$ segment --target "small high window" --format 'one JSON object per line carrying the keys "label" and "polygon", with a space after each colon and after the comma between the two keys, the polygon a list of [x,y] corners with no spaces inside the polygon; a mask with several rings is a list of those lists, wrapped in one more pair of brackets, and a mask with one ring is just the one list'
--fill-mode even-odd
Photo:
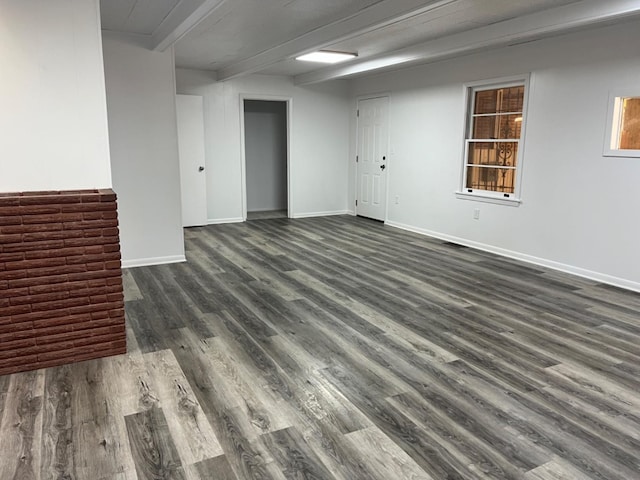
{"label": "small high window", "polygon": [[607,135],[604,153],[605,156],[635,157],[640,157],[640,96],[611,96],[609,108]]}
{"label": "small high window", "polygon": [[467,123],[464,158],[464,169],[461,193],[465,194],[516,200],[519,186],[519,171],[521,167],[522,155],[521,140],[523,135],[526,110],[526,79],[513,82],[476,84],[467,88]]}

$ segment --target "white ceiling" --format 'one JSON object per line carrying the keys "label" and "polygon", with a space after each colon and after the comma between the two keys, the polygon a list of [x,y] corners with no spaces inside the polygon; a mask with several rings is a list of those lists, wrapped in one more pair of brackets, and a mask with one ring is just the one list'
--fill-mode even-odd
{"label": "white ceiling", "polygon": [[102,26],[103,30],[116,31],[146,35],[151,35],[176,6],[181,0],[101,0],[101,12]]}
{"label": "white ceiling", "polygon": [[[298,83],[308,83],[355,75],[376,68],[401,64],[425,62],[522,41],[530,41],[577,28],[584,28],[640,15],[640,0],[463,0],[101,0],[102,29],[140,36],[147,41],[150,49],[163,50],[174,44],[177,66],[217,71],[218,79],[222,80],[250,73],[294,76]],[[338,66],[329,66],[295,61],[294,56],[320,48],[358,53],[358,59]]]}

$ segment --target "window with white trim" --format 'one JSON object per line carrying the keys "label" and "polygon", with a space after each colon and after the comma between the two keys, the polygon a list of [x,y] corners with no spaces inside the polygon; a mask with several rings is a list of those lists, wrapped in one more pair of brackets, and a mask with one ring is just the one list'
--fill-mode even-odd
{"label": "window with white trim", "polygon": [[513,200],[518,198],[522,157],[521,139],[523,135],[526,111],[526,96],[527,80],[523,79],[502,83],[493,83],[477,84],[467,87],[467,120],[464,159],[464,168],[461,193],[465,194]]}
{"label": "window with white trim", "polygon": [[640,96],[635,96],[625,95],[619,96],[611,95],[609,104],[608,117],[607,135],[604,152],[604,156],[635,157],[640,157]]}

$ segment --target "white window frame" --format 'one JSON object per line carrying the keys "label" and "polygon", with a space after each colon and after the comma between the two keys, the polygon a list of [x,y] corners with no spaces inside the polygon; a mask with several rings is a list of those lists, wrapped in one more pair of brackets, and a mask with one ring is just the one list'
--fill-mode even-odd
{"label": "white window frame", "polygon": [[617,147],[620,140],[622,117],[622,110],[621,106],[623,98],[640,98],[640,91],[638,90],[632,93],[628,91],[620,91],[610,92],[609,97],[604,145],[603,152],[603,156],[612,157],[621,157],[640,158],[640,150],[632,149],[621,149]]}
{"label": "white window frame", "polygon": [[[473,200],[506,205],[517,206],[521,203],[521,191],[525,138],[527,121],[528,101],[530,81],[530,73],[516,76],[497,78],[474,82],[464,83],[465,108],[464,115],[464,131],[460,181],[459,188],[456,192],[456,197],[465,200]],[[518,151],[516,160],[514,193],[508,194],[501,192],[466,188],[468,144],[473,126],[473,109],[475,92],[517,86],[524,85],[524,92],[521,131],[520,139],[514,140],[509,140],[518,142]]]}

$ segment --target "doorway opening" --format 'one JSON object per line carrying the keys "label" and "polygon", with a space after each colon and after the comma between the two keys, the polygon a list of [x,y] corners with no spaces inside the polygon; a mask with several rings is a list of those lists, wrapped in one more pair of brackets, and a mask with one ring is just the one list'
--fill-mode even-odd
{"label": "doorway opening", "polygon": [[243,164],[244,210],[244,220],[253,220],[271,218],[286,218],[290,216],[289,186],[289,113],[290,103],[289,99],[281,100],[248,98],[242,97]]}

